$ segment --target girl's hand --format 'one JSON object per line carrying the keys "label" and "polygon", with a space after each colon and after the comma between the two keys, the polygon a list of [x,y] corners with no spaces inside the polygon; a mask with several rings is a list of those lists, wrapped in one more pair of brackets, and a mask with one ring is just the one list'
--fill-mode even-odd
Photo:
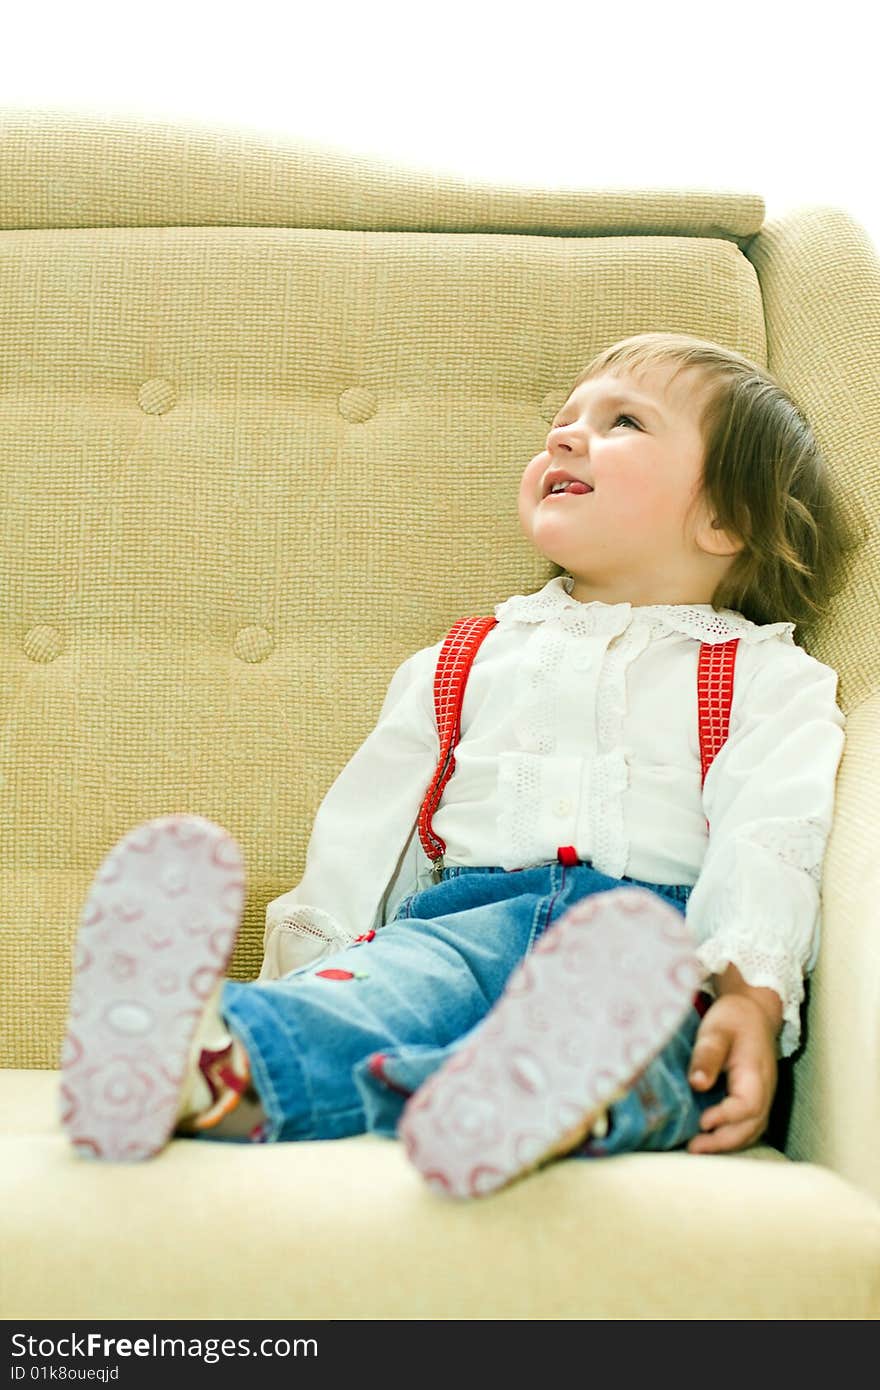
{"label": "girl's hand", "polygon": [[686,1147],[691,1153],[713,1153],[744,1149],[755,1143],[767,1128],[777,1082],[776,1036],[766,1013],[756,1002],[742,994],[728,993],[716,999],[704,1015],[697,1032],[689,1070],[689,1080],[694,1091],[706,1091],[713,1085],[722,1071],[726,1072],[728,1094],[722,1102],[706,1110],[701,1117],[701,1132]]}

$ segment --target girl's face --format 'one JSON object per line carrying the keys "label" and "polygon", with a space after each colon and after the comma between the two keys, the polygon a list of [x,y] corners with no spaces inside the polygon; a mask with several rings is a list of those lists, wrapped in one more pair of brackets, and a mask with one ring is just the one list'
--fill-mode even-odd
{"label": "girl's face", "polygon": [[[713,526],[701,502],[689,521],[687,513],[700,490],[704,453],[699,424],[700,380],[692,370],[683,370],[672,384],[673,366],[658,366],[641,372],[638,382],[629,375],[610,373],[584,381],[574,390],[552,425],[545,449],[528,462],[520,484],[518,511],[525,534],[542,554],[568,570],[574,580],[572,596],[580,601],[629,602],[635,605],[709,602],[737,546]],[[552,484],[567,474],[592,489],[551,495]]]}

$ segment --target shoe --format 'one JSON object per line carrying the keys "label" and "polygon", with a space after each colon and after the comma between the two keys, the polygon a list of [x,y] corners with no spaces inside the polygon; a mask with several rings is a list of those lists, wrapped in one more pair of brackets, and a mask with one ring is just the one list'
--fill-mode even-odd
{"label": "shoe", "polygon": [[477,1197],[489,1194],[577,1146],[591,1131],[605,1127],[608,1107],[628,1090],[647,1065],[671,1040],[686,1016],[702,977],[690,929],[681,913],[648,889],[620,888],[581,899],[558,919],[511,975],[504,992],[465,1048],[450,1057],[408,1100],[397,1127],[408,1156],[433,1190],[453,1197]]}
{"label": "shoe", "polygon": [[178,1102],[177,1131],[181,1133],[195,1133],[215,1127],[240,1104],[242,1098],[257,1099],[252,1087],[249,1060],[244,1047],[229,1031],[219,1011],[223,982],[220,978],[204,1010],[201,1022],[190,1045],[188,1078]]}
{"label": "shoe", "polygon": [[[216,999],[234,946],[244,904],[245,882],[242,851],[226,830],[199,815],[175,814],[148,821],[125,835],[101,862],[84,905],[74,953],[74,974],[66,1036],[61,1053],[60,1121],[77,1152],[99,1159],[124,1162],[145,1159],[159,1151],[173,1134],[179,1114],[192,1109],[193,1063],[204,1055],[201,1045],[209,1034],[224,1043],[204,1021]],[[211,1079],[204,1071],[207,1101],[217,1102]],[[221,1062],[230,1077],[229,1059]]]}

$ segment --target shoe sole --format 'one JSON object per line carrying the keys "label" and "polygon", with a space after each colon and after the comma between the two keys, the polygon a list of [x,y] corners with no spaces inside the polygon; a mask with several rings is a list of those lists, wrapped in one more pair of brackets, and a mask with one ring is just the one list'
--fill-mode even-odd
{"label": "shoe sole", "polygon": [[433,1189],[449,1197],[486,1196],[577,1145],[614,1100],[625,1093],[647,1064],[666,1046],[683,1022],[702,977],[689,926],[680,912],[646,889],[621,888],[580,900],[552,925],[511,976],[503,994],[467,1047],[444,1063],[407,1102],[397,1128],[410,1159]]}
{"label": "shoe sole", "polygon": [[99,1159],[127,1162],[148,1158],[161,1149],[174,1131],[180,1098],[187,1078],[191,1044],[206,1004],[225,971],[234,946],[244,905],[245,881],[242,851],[227,830],[200,816],[177,813],[148,821],[125,835],[102,861],[83,907],[74,953],[74,969],[67,1030],[61,1054],[60,1112],[62,1125],[78,1153]]}

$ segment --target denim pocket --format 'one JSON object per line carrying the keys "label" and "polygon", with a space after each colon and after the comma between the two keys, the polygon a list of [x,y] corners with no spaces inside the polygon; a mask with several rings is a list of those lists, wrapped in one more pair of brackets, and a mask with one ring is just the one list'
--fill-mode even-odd
{"label": "denim pocket", "polygon": [[622,884],[626,884],[637,887],[642,887],[655,892],[685,913],[688,901],[693,890],[693,885],[656,884],[627,877],[620,879]]}
{"label": "denim pocket", "polygon": [[418,893],[414,892],[404,897],[398,906],[395,915],[391,920],[397,920],[403,918],[409,918],[411,915],[411,906]]}

